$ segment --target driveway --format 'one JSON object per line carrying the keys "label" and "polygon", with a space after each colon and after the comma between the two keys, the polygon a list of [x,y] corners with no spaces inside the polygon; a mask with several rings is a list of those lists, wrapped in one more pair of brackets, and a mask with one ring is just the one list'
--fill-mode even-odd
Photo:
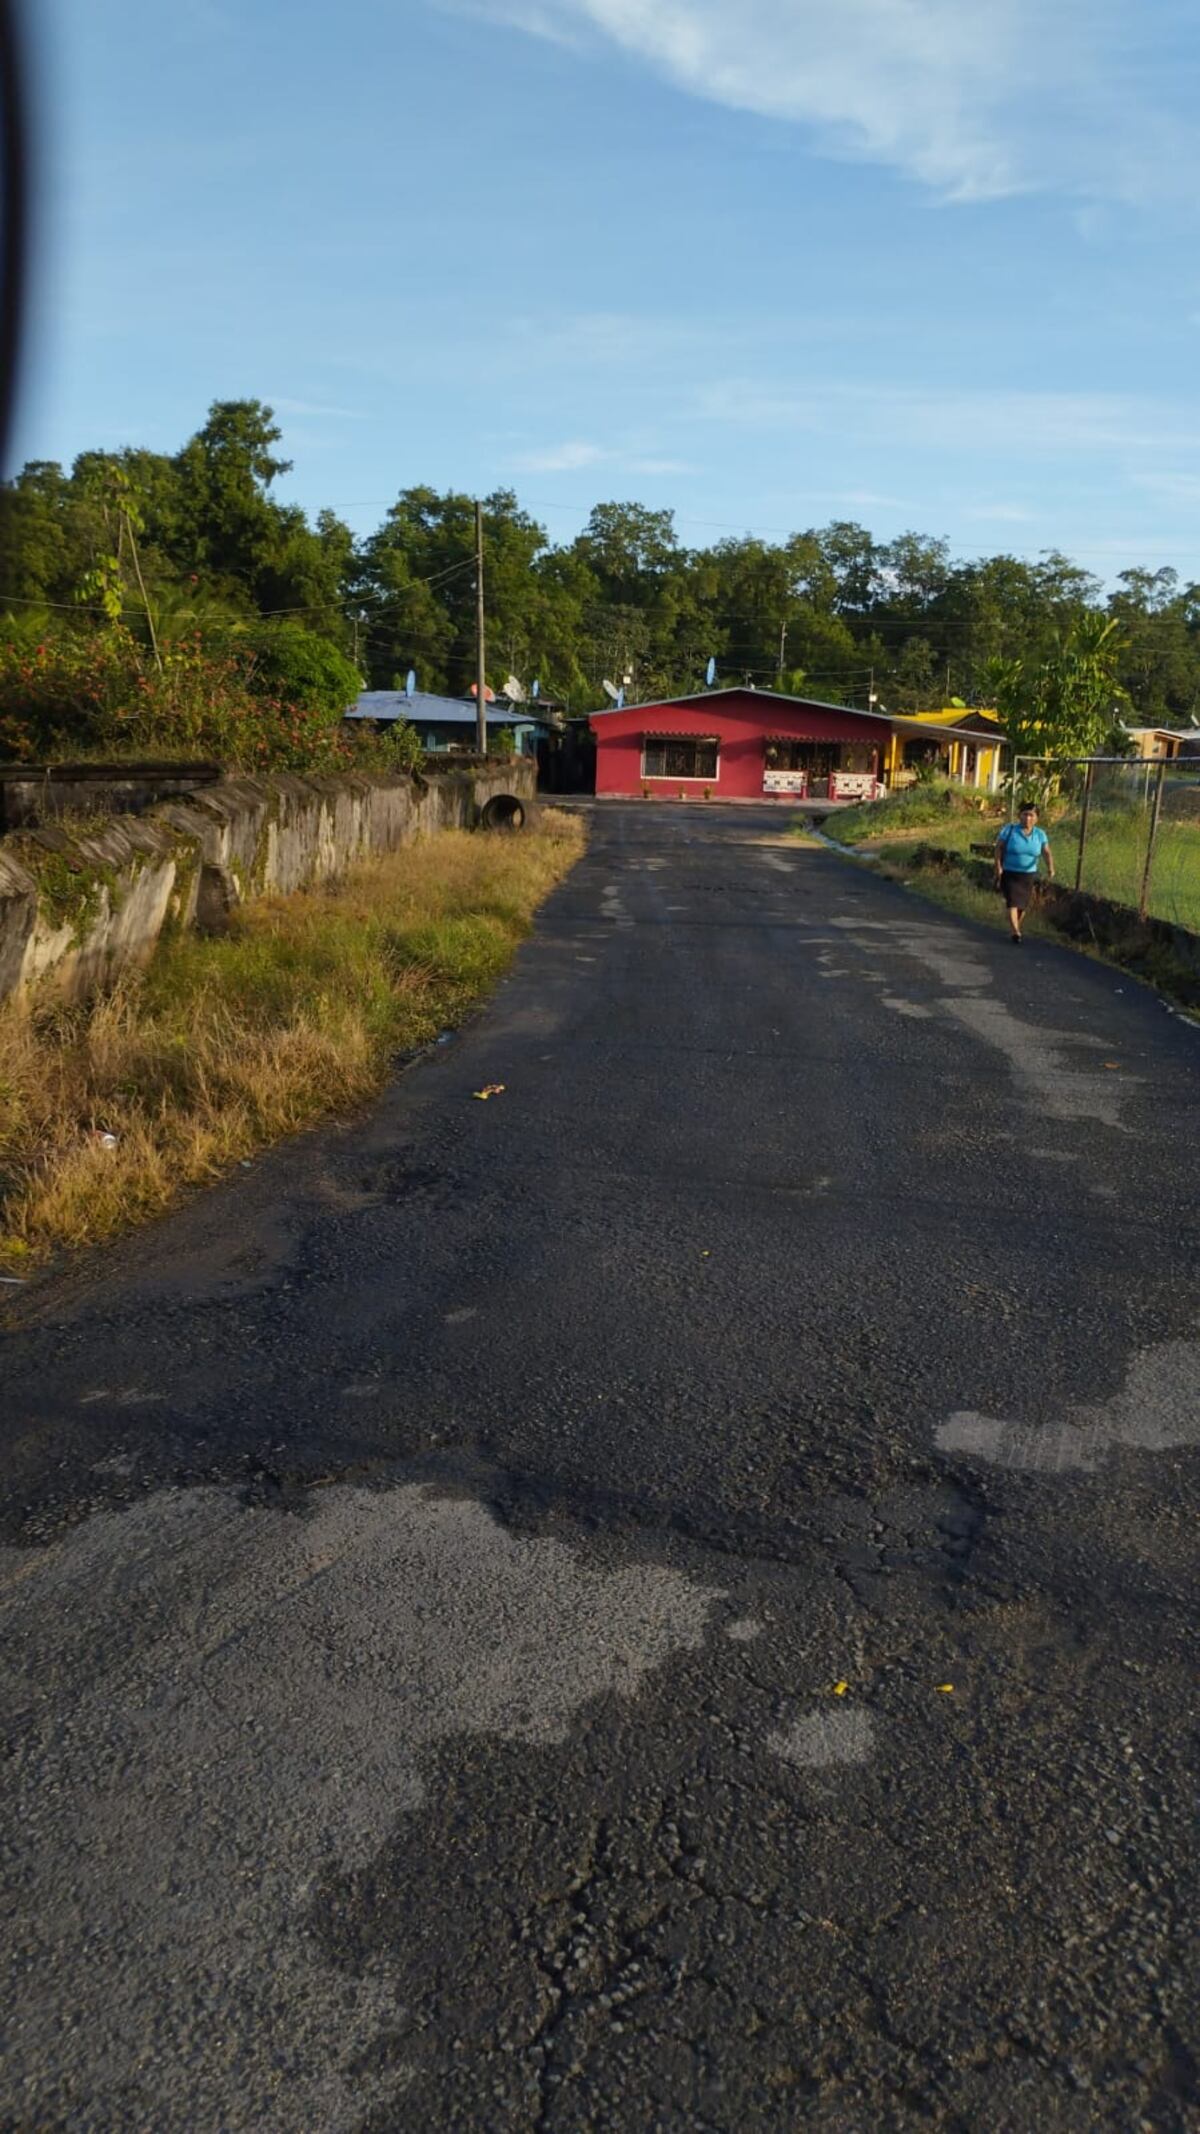
{"label": "driveway", "polygon": [[303,1138],[19,1305],[5,1341],[0,1642],[5,1735],[2,2127],[194,2134],[380,2134],[389,2129],[744,2129],[1183,2130],[1198,2124],[1193,1622],[1200,1386],[1196,1177],[1200,1033],[1119,973],[1037,941],[1020,950],[819,849],[788,842],[768,811],[609,805],[591,810],[591,846],[487,1010],[395,1083],[372,1113]]}

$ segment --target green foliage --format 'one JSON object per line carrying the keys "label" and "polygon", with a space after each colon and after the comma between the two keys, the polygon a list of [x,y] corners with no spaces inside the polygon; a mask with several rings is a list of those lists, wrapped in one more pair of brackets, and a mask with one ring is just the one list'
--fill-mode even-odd
{"label": "green foliage", "polygon": [[[600,706],[604,678],[625,682],[630,700],[700,688],[710,654],[725,684],[741,681],[862,707],[871,684],[890,711],[991,703],[998,685],[1023,747],[1072,751],[1095,734],[1105,746],[1114,703],[1146,723],[1200,724],[1200,588],[1166,571],[1127,570],[1111,594],[1062,554],[952,560],[946,542],[908,530],[885,544],[851,520],[798,530],[779,542],[746,535],[691,549],[680,538],[671,513],[618,499],[597,504],[577,538],[556,547],[510,491],[499,490],[484,502],[491,684],[499,689],[510,671],[578,714]],[[252,399],[215,401],[195,434],[173,455],[138,448],[80,454],[71,469],[34,461],[0,489],[0,620],[12,645],[119,630],[167,667],[196,654],[236,664],[246,692],[336,723],[336,704],[356,667],[374,688],[415,666],[422,689],[464,697],[474,677],[474,500],[464,493],[406,486],[375,532],[361,540],[330,510],[311,521],[273,493],[288,464],[272,408]],[[76,739],[81,746],[94,711],[84,707]]]}
{"label": "green foliage", "polygon": [[414,771],[420,769],[424,760],[424,751],[418,731],[409,721],[403,719],[393,722],[374,742],[375,767],[392,771]]}
{"label": "green foliage", "polygon": [[959,819],[976,820],[989,805],[998,811],[1003,804],[936,776],[880,801],[838,811],[826,824],[827,833],[846,845],[893,835],[903,836],[918,829],[947,825]]}
{"label": "green foliage", "polygon": [[300,707],[328,725],[338,725],[355,702],[362,684],[358,671],[337,646],[302,627],[287,625],[275,628],[257,640],[246,669],[249,686],[257,693]]}
{"label": "green foliage", "polygon": [[379,749],[371,736],[357,736],[334,724],[321,701],[301,701],[265,691],[251,658],[237,651],[208,655],[195,637],[166,646],[161,671],[150,661],[130,631],[119,624],[85,633],[62,630],[31,647],[20,642],[0,643],[0,755],[17,762],[77,757],[155,755],[178,759],[206,758],[246,770],[330,770],[358,766],[387,768],[396,760]]}
{"label": "green foliage", "polygon": [[1018,756],[1058,757],[1083,756],[1100,750],[1126,697],[1118,666],[1125,646],[1119,619],[1093,610],[1079,615],[1036,663],[1023,658],[995,662],[991,669],[996,705]]}

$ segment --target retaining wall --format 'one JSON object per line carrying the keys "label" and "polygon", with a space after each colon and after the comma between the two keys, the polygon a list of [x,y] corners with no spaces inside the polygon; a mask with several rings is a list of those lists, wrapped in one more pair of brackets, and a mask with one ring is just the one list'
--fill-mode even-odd
{"label": "retaining wall", "polygon": [[59,995],[75,999],[110,984],[124,968],[149,961],[165,925],[220,929],[236,904],[271,891],[288,893],[340,874],[356,862],[447,828],[473,828],[490,798],[511,793],[528,809],[534,800],[537,767],[530,761],[515,759],[422,776],[353,774],[325,777],[284,775],[225,779],[191,795],[77,836],[50,826],[0,838],[0,999],[44,981]]}
{"label": "retaining wall", "polygon": [[0,766],[0,832],[40,827],[69,815],[139,813],[167,799],[184,797],[223,779],[221,764],[198,762],[182,763],[148,759],[141,762]]}

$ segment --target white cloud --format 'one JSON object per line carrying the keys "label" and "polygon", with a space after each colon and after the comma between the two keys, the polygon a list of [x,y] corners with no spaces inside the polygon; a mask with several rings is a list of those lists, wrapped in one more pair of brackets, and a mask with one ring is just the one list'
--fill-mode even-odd
{"label": "white cloud", "polygon": [[997,0],[748,0],[444,0],[526,32],[579,46],[613,45],[687,92],[727,106],[808,127],[824,150],[888,164],[950,199],[988,199],[1047,186],[1094,198],[1143,199],[1172,190],[1184,198],[1196,167],[1195,135],[1178,82],[1192,33],[1179,0],[1149,0],[1136,19],[1124,0]]}
{"label": "white cloud", "polygon": [[961,516],[968,520],[1002,524],[1022,524],[1034,521],[1036,515],[1024,506],[1002,502],[992,503],[985,502],[961,505]]}
{"label": "white cloud", "polygon": [[582,441],[568,441],[561,444],[545,447],[518,455],[513,465],[526,472],[569,472],[591,466],[604,459],[606,455],[601,447]]}
{"label": "white cloud", "polygon": [[1132,475],[1133,485],[1158,498],[1192,508],[1200,507],[1200,473],[1185,473],[1171,468],[1155,471],[1139,470]]}
{"label": "white cloud", "polygon": [[735,426],[781,432],[845,433],[859,441],[971,453],[998,449],[1015,454],[1200,451],[1200,416],[1194,410],[1137,396],[1110,393],[950,387],[943,389],[889,385],[816,384],[799,390],[740,378],[698,388],[694,411],[703,418]]}
{"label": "white cloud", "polygon": [[270,402],[276,413],[299,418],[332,418],[348,420],[362,420],[362,411],[281,396],[276,396]]}
{"label": "white cloud", "polygon": [[683,476],[695,473],[697,469],[690,463],[684,460],[649,456],[630,459],[623,463],[633,472],[649,476]]}
{"label": "white cloud", "polygon": [[683,475],[696,471],[689,463],[681,460],[629,452],[618,448],[607,448],[578,439],[518,454],[512,463],[521,472],[543,473],[571,472],[605,463],[642,475]]}

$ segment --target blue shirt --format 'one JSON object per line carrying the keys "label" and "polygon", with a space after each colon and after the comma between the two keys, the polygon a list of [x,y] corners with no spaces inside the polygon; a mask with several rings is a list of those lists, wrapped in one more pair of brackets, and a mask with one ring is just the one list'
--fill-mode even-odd
{"label": "blue shirt", "polygon": [[1037,872],[1041,853],[1049,843],[1048,834],[1039,826],[1035,826],[1027,833],[1016,823],[1008,823],[999,834],[998,842],[1000,846],[1003,870],[1018,874],[1033,874]]}

